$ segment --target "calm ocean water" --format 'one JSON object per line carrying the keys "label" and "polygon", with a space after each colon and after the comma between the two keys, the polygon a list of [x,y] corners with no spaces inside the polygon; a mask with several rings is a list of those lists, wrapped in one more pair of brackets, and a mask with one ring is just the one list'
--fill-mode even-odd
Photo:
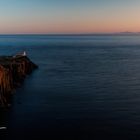
{"label": "calm ocean water", "polygon": [[22,86],[15,93],[12,100],[12,105],[10,109],[0,109],[0,126],[6,126],[8,130],[0,130],[0,136],[7,136],[7,139],[25,139],[30,138],[47,139],[60,138],[65,140],[69,139],[74,140],[88,140],[108,138],[119,139],[140,139],[140,36],[120,35],[77,36],[33,35],[6,35],[8,36],[0,35],[0,55],[10,55],[25,50],[33,62],[39,65],[39,69],[34,71],[31,75],[27,77]]}

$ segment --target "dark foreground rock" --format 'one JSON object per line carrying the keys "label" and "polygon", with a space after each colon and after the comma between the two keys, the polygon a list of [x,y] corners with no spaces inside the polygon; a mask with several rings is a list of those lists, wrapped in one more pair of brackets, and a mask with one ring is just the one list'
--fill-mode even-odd
{"label": "dark foreground rock", "polygon": [[31,61],[27,56],[15,56],[17,57],[9,56],[1,56],[0,59],[0,106],[8,106],[10,104],[10,100],[12,95],[13,90],[22,83],[27,74],[28,76],[32,71],[38,67],[38,66]]}

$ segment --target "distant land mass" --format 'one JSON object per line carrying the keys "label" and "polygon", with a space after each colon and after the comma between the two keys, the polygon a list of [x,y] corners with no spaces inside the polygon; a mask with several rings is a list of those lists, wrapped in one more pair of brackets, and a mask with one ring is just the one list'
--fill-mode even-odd
{"label": "distant land mass", "polygon": [[126,31],[124,32],[120,32],[120,34],[135,34],[133,35],[137,34],[140,34],[140,32],[132,32]]}

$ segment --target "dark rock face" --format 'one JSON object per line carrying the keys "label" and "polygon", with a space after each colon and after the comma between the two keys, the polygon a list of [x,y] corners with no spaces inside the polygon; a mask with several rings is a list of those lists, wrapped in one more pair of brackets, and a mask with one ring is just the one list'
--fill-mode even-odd
{"label": "dark rock face", "polygon": [[20,85],[26,76],[27,75],[28,75],[35,69],[39,67],[31,61],[30,60],[27,56],[20,56],[16,57],[8,56],[3,56],[1,57],[0,58],[0,106],[8,106],[9,102],[10,104],[10,99],[12,95],[12,91],[18,86]]}

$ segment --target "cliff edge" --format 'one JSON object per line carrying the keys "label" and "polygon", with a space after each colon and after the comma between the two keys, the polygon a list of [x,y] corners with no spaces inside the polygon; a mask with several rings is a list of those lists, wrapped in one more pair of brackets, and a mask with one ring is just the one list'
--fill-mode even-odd
{"label": "cliff edge", "polygon": [[24,79],[25,79],[26,75],[28,75],[35,69],[39,67],[31,61],[26,55],[18,55],[16,56],[1,56],[0,59],[0,106],[7,106],[9,105],[12,94],[12,92],[15,88],[21,84]]}

